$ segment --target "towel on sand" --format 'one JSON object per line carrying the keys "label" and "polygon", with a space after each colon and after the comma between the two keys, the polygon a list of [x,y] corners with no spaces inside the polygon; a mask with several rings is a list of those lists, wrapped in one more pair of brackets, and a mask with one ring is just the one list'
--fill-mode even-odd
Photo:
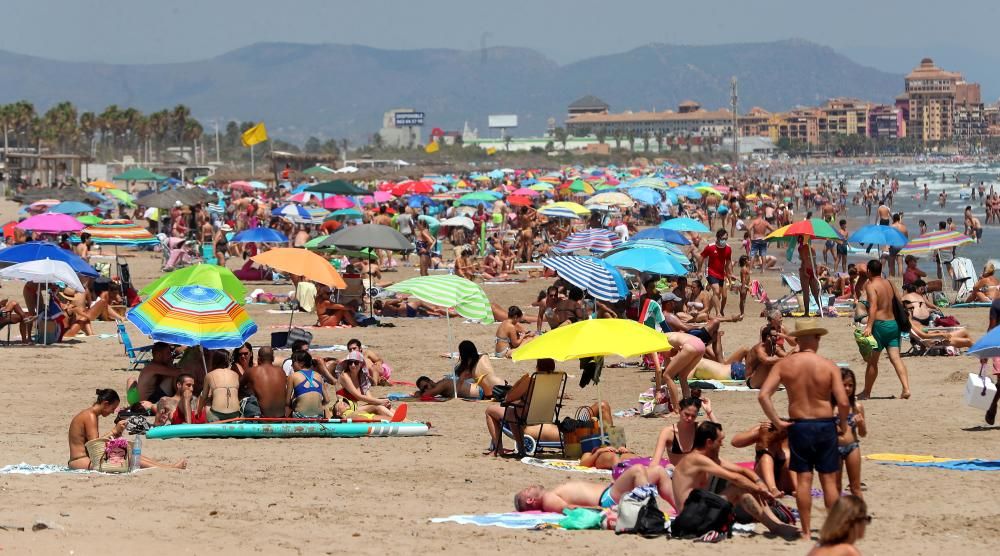
{"label": "towel on sand", "polygon": [[1000,471],[1000,460],[964,459],[966,460],[939,461],[933,462],[894,462],[878,461],[882,464],[915,467],[933,467],[959,471]]}
{"label": "towel on sand", "polygon": [[924,455],[899,454],[891,453],[878,453],[876,454],[864,455],[865,459],[881,462],[916,463],[928,463],[956,461],[956,458],[943,458],[934,456]]}
{"label": "towel on sand", "polygon": [[0,475],[6,474],[27,475],[37,475],[60,474],[64,473],[71,474],[88,474],[111,475],[119,475],[116,473],[105,473],[97,471],[71,469],[65,466],[50,464],[41,464],[35,465],[24,463],[3,466],[0,470]]}
{"label": "towel on sand", "polygon": [[560,471],[578,472],[590,474],[611,475],[611,471],[582,466],[578,460],[542,459],[531,457],[523,457],[520,462],[533,466]]}
{"label": "towel on sand", "polygon": [[515,512],[473,515],[455,515],[443,518],[434,518],[429,521],[433,523],[442,523],[449,522],[461,524],[469,524],[483,527],[492,526],[514,529],[532,529],[540,525],[558,523],[565,517],[562,513],[532,512]]}

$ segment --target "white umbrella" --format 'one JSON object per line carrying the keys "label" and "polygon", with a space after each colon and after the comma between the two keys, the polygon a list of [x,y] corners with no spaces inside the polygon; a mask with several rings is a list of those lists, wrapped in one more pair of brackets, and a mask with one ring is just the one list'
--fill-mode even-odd
{"label": "white umbrella", "polygon": [[475,228],[474,222],[471,218],[464,216],[458,216],[449,218],[440,222],[441,226],[458,227],[463,227],[467,228],[471,230]]}
{"label": "white umbrella", "polygon": [[62,282],[78,291],[85,289],[74,270],[66,262],[49,259],[42,259],[13,265],[0,270],[0,277],[11,279],[18,279],[38,283],[45,283]]}

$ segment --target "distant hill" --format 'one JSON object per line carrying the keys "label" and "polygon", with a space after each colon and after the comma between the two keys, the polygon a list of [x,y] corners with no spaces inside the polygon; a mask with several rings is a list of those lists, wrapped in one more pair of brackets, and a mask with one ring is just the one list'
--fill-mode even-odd
{"label": "distant hill", "polygon": [[459,130],[465,121],[485,132],[487,114],[518,114],[522,133],[542,132],[549,117],[562,123],[568,104],[582,95],[594,94],[610,104],[613,111],[674,108],[681,100],[693,99],[710,109],[728,106],[730,76],[739,77],[741,111],[757,105],[770,110],[783,110],[798,105],[814,105],[834,96],[850,96],[887,103],[903,89],[902,76],[864,67],[826,47],[798,39],[767,43],[690,46],[651,44],[621,53],[591,58],[563,66],[528,48],[496,47],[482,52],[436,49],[386,50],[353,45],[265,43],[251,45],[208,60],[180,64],[118,65],[54,61],[0,51],[1,102],[30,99],[40,111],[61,100],[71,100],[82,110],[99,110],[112,103],[150,111],[186,103],[209,130],[211,119],[264,120],[273,134],[298,142],[310,135],[351,138],[361,142],[380,127],[382,113],[389,108],[407,106],[427,113],[427,125]]}

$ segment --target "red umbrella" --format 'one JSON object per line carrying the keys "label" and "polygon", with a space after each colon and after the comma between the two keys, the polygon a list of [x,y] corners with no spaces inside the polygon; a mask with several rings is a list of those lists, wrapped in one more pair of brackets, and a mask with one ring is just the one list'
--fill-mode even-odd
{"label": "red umbrella", "polygon": [[530,198],[521,196],[511,196],[506,199],[507,204],[514,206],[532,206],[533,202]]}

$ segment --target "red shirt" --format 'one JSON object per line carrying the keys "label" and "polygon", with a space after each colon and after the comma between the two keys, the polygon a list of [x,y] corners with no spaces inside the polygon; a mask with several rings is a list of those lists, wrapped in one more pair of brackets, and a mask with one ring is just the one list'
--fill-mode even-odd
{"label": "red shirt", "polygon": [[[207,422],[205,413],[205,409],[199,412],[192,411],[192,417],[191,424],[203,424]],[[171,417],[171,424],[185,424],[184,419],[180,412],[178,407],[173,413]]]}
{"label": "red shirt", "polygon": [[731,259],[732,250],[730,246],[720,248],[714,243],[705,247],[701,254],[702,257],[707,259],[708,275],[719,280],[723,280],[726,278],[725,269],[727,264]]}

